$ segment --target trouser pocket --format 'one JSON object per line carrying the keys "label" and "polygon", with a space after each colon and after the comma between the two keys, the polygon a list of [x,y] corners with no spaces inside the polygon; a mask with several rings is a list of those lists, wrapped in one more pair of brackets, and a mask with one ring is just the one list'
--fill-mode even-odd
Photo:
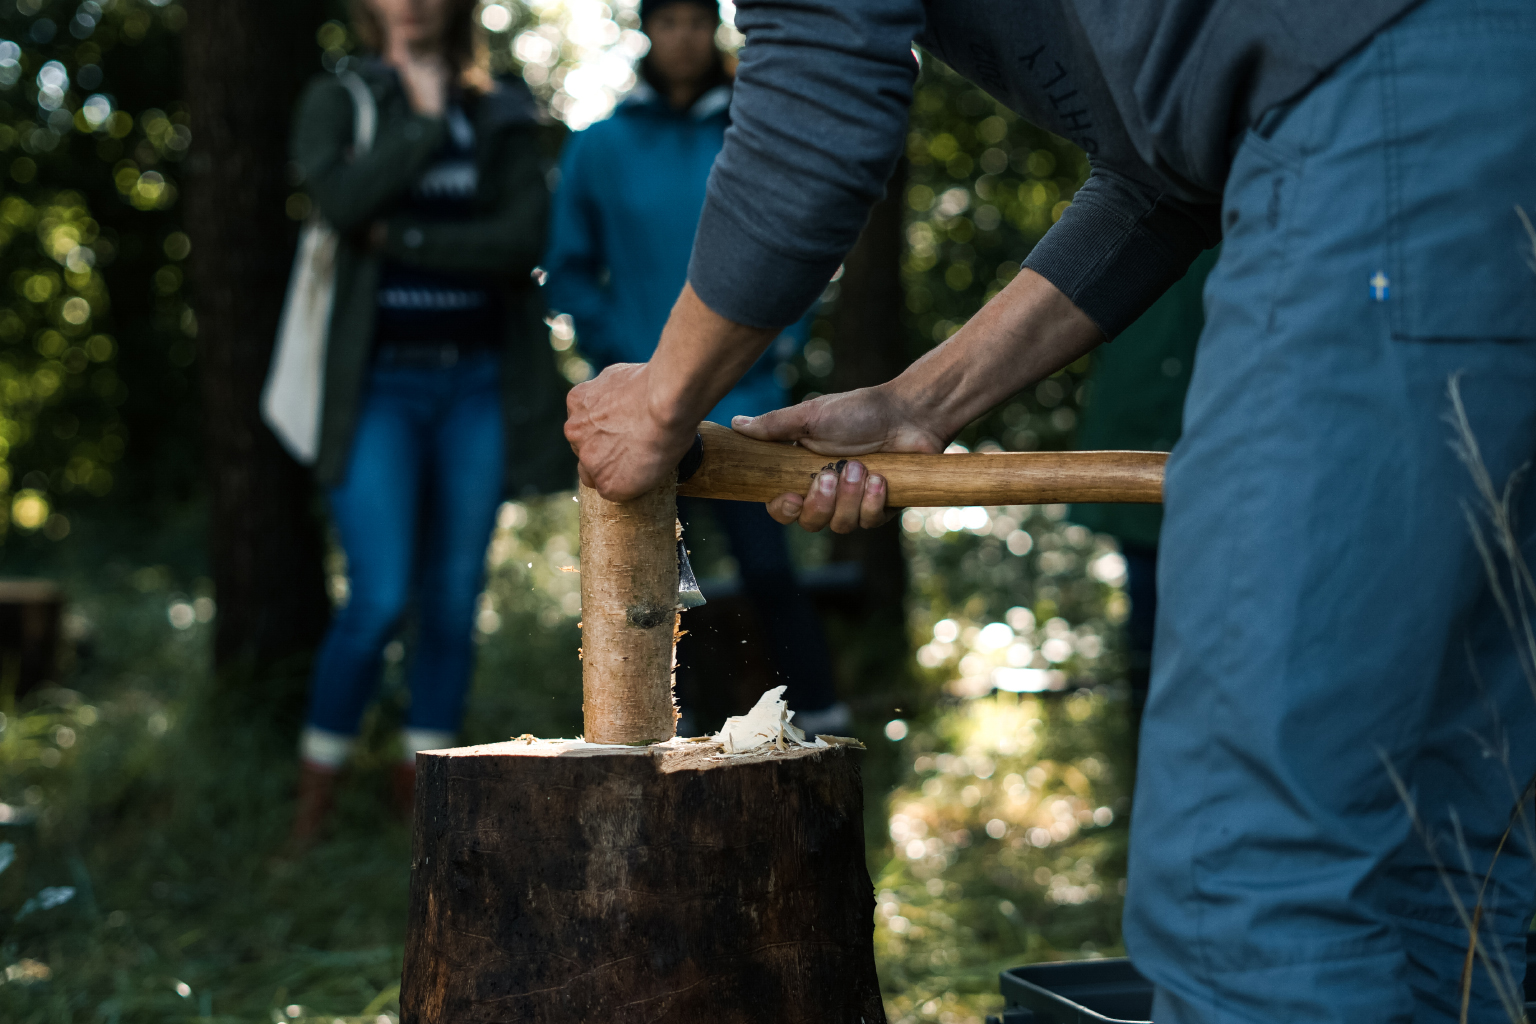
{"label": "trouser pocket", "polygon": [[1388,304],[1393,337],[1410,340],[1467,339],[1536,340],[1536,275],[1532,274],[1530,242],[1515,207],[1536,213],[1536,16],[1516,11],[1470,11],[1433,3],[1383,35],[1378,42],[1384,126],[1389,268],[1375,298]]}

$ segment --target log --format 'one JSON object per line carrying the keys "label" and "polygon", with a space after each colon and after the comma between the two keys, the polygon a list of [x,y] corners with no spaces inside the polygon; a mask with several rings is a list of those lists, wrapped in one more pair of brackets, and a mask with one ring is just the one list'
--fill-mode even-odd
{"label": "log", "polygon": [[672,694],[678,603],[677,521],[674,484],[668,484],[628,502],[610,502],[584,484],[579,489],[582,617],[582,655],[584,738],[592,743],[657,743],[675,736],[677,713]]}
{"label": "log", "polygon": [[728,755],[712,742],[679,740],[647,747],[601,746],[574,741],[528,740],[420,754],[418,770],[413,870],[401,1000],[402,1024],[697,1022],[701,1024],[884,1023],[872,951],[874,897],[865,863],[859,745]]}

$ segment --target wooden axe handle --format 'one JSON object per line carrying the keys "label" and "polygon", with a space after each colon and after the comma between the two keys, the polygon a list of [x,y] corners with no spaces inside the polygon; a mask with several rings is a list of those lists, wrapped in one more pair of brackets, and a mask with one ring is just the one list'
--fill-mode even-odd
{"label": "wooden axe handle", "polygon": [[[1165,452],[1085,451],[1079,452],[978,453],[937,455],[880,453],[857,457],[871,472],[886,478],[890,506],[990,505],[1105,502],[1112,503],[1161,503]],[[793,445],[756,441],[715,423],[701,423],[702,459],[685,459],[678,495],[763,502],[786,492],[805,493],[816,473],[840,461]],[[699,463],[690,476],[686,473],[692,461]]]}

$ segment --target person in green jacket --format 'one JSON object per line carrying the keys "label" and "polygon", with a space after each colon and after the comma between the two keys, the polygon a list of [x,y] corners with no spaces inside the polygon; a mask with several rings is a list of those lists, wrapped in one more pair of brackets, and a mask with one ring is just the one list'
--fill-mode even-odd
{"label": "person in green jacket", "polygon": [[[1184,276],[1111,344],[1094,352],[1086,406],[1077,436],[1077,447],[1086,450],[1141,450],[1170,451],[1180,436],[1185,397],[1190,383],[1198,340],[1205,323],[1202,296],[1205,282],[1220,253],[1219,246],[1199,256]],[[1126,591],[1131,605],[1126,623],[1127,677],[1131,692],[1131,737],[1134,746],[1148,692],[1157,597],[1157,548],[1162,519],[1162,505],[1089,504],[1073,506],[1072,521],[1118,539],[1126,565]]]}
{"label": "person in green jacket", "polygon": [[[493,80],[476,61],[474,0],[367,0],[353,5],[354,29],[375,54],[314,80],[300,100],[291,149],[304,189],[321,216],[340,232],[334,307],[328,337],[317,469],[348,564],[349,596],[332,623],[316,661],[301,748],[301,780],[292,840],[310,842],[329,812],[336,776],[351,751],[364,709],[378,686],[383,649],[413,604],[418,633],[408,674],[411,698],[394,790],[402,812],[412,803],[416,751],[449,745],[459,727],[474,658],[473,617],[496,510],[503,497],[571,487],[571,454],[561,435],[565,387],[555,368],[533,272],[542,250],[548,201],[535,101],[520,79]],[[377,113],[375,138],[366,152],[353,152],[355,118],[368,115],[351,74],[366,87]]]}

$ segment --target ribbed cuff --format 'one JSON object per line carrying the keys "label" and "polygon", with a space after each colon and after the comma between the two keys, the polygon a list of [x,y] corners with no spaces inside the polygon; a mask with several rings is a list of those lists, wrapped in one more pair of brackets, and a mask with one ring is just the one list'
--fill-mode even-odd
{"label": "ribbed cuff", "polygon": [[817,262],[786,255],[756,239],[712,196],[704,204],[689,266],[688,280],[699,297],[712,311],[736,323],[751,327],[777,329],[797,321],[819,296],[839,264],[840,256]]}
{"label": "ribbed cuff", "polygon": [[1025,259],[1024,266],[1046,278],[1078,306],[1110,340],[1130,325],[1182,276],[1207,243],[1197,224],[1181,213],[1156,203],[1140,217],[1081,193]]}

